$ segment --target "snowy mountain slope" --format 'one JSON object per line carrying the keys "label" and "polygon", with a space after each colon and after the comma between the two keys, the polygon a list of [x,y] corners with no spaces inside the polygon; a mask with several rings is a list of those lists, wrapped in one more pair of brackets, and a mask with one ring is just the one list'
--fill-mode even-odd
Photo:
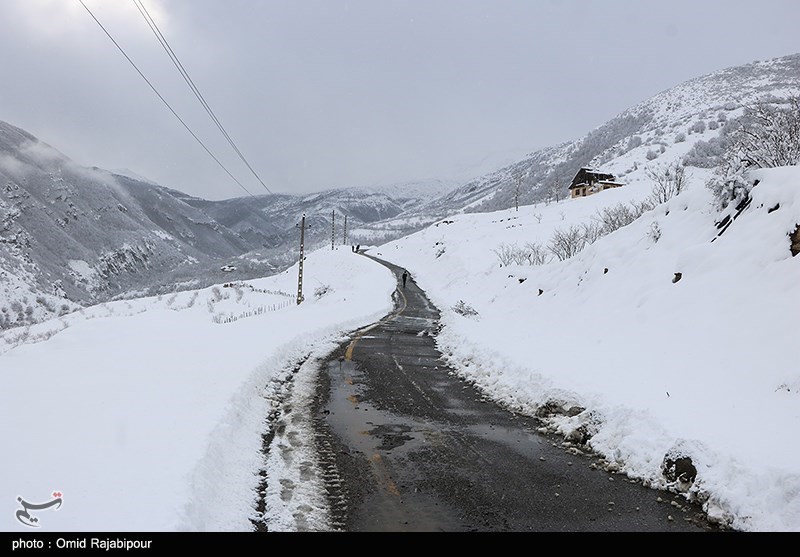
{"label": "snowy mountain slope", "polygon": [[355,190],[379,193],[383,193],[412,206],[439,198],[458,188],[463,183],[453,180],[426,180],[428,181],[404,182],[368,188],[352,188]]}
{"label": "snowy mountain slope", "polygon": [[[303,215],[307,215],[308,237],[311,242],[323,242],[330,239],[332,212],[336,213],[335,224],[341,230],[336,239],[338,244],[344,241],[343,230],[344,217],[347,216],[349,231],[366,225],[390,220],[404,211],[417,206],[442,189],[433,188],[425,193],[424,185],[417,184],[408,191],[401,188],[391,191],[380,188],[348,188],[328,190],[302,196],[293,196],[284,194],[241,198],[213,202],[195,198],[184,198],[186,202],[200,208],[226,226],[253,242],[258,242],[265,247],[275,247],[296,242],[296,227]],[[265,223],[269,223],[270,227],[265,229]]]}
{"label": "snowy mountain slope", "polygon": [[[195,208],[163,193],[158,187],[94,168],[81,167],[56,150],[27,133],[6,123],[0,123],[0,268],[7,279],[2,286],[2,327],[30,322],[43,316],[61,313],[76,303],[83,305],[103,300],[119,292],[136,287],[175,269],[197,262],[238,255],[251,248],[246,242]],[[10,285],[21,281],[25,288]]]}
{"label": "snowy mountain slope", "polygon": [[[601,166],[625,181],[636,165],[658,159],[666,148],[676,143],[684,142],[687,153],[696,139],[711,141],[722,132],[726,124],[741,116],[743,106],[768,97],[782,98],[800,91],[800,54],[729,68],[687,81],[640,103],[575,141],[537,151],[527,158],[472,181],[402,216],[417,216],[430,221],[460,212],[482,212],[514,207],[517,177],[522,177],[519,204],[529,204],[548,199],[563,198],[567,193],[567,187],[579,168]],[[710,147],[694,157],[702,159]]]}

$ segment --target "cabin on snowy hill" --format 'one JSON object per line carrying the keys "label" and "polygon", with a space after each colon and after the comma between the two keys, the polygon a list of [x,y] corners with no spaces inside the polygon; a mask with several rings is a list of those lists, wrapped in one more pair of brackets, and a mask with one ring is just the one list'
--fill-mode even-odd
{"label": "cabin on snowy hill", "polygon": [[622,186],[623,184],[616,181],[612,174],[606,173],[593,169],[584,167],[577,172],[569,187],[571,198],[583,197],[588,196],[601,191]]}

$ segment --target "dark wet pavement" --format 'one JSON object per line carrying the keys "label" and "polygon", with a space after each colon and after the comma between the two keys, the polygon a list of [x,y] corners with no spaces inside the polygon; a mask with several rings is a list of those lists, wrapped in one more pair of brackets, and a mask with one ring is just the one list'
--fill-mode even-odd
{"label": "dark wet pavement", "polygon": [[[457,377],[442,361],[433,339],[438,313],[412,279],[405,288],[398,286],[395,311],[374,326],[360,331],[334,355],[321,375],[315,422],[318,436],[329,448],[325,465],[337,479],[329,488],[336,528],[348,531],[416,531],[697,532],[716,529],[705,521],[699,507],[688,504],[682,496],[650,489],[625,477],[597,468],[598,459],[589,454],[572,454],[559,444],[561,440],[536,432],[540,424],[533,418],[517,415],[487,400],[477,389]],[[399,277],[403,269],[383,262]]]}

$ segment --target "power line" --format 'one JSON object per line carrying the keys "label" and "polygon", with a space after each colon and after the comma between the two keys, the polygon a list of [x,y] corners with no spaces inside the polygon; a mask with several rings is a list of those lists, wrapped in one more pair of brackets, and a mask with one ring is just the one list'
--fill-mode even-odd
{"label": "power line", "polygon": [[179,59],[176,54],[145,6],[142,0],[132,0],[135,5],[157,39],[185,81],[220,131],[242,161],[261,184],[269,193],[273,193],[261,178],[244,156],[213,111]]}
{"label": "power line", "polygon": [[255,197],[219,160],[208,148],[203,142],[177,113],[150,81],[133,61],[119,44],[86,5],[83,0],[78,1],[126,59],[159,98],[184,127],[212,158],[226,173],[233,180],[249,195],[254,198]]}

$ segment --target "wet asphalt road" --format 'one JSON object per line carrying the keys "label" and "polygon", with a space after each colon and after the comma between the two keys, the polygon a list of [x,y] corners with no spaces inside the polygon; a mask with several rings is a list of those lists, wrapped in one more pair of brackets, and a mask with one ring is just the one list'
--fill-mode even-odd
{"label": "wet asphalt road", "polygon": [[391,269],[398,278],[394,312],[374,326],[357,332],[351,342],[339,348],[321,372],[314,423],[318,440],[324,445],[323,464],[335,479],[328,488],[335,528],[346,531],[397,532],[460,531],[567,532],[699,532],[717,530],[705,521],[700,508],[686,503],[683,497],[652,489],[597,467],[599,460],[590,454],[573,454],[560,445],[562,440],[536,432],[540,424],[533,418],[517,415],[492,403],[447,368],[433,342],[438,313],[412,279],[404,289],[399,279],[403,269],[376,259]]}

